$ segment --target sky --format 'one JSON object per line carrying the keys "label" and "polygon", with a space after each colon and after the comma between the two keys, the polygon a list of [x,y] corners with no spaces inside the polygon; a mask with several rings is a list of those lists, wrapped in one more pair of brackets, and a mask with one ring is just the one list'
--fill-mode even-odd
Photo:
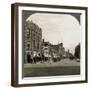
{"label": "sky", "polygon": [[57,44],[62,42],[65,48],[65,50],[71,49],[69,50],[73,53],[74,53],[75,47],[79,42],[80,44],[80,25],[77,19],[71,15],[69,14],[58,14],[42,13],[36,13],[31,15],[25,20],[27,21],[31,21],[31,20],[35,23],[41,28],[42,28],[42,38],[44,38],[46,42],[47,41],[48,41],[53,44]]}

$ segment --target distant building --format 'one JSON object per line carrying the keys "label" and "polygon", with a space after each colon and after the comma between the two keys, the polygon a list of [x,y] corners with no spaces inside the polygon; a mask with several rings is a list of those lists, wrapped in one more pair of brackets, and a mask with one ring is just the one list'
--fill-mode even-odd
{"label": "distant building", "polygon": [[59,54],[62,58],[65,53],[65,48],[63,47],[63,43],[61,43],[57,46],[59,46]]}
{"label": "distant building", "polygon": [[49,42],[45,42],[43,38],[42,45],[42,53],[45,57],[49,57],[50,55],[50,43]]}
{"label": "distant building", "polygon": [[43,41],[43,45],[41,46],[43,46],[42,51],[43,49],[43,54],[48,56],[52,58],[57,57],[61,57],[62,58],[65,53],[65,48],[63,47],[63,43],[62,43],[55,45],[52,44],[48,42]]}
{"label": "distant building", "polygon": [[69,48],[65,53],[66,58],[69,58],[70,52]]}
{"label": "distant building", "polygon": [[65,52],[65,48],[63,47],[63,43],[62,43],[55,45],[51,45],[51,51],[53,55],[58,55],[56,56],[62,57],[63,56]]}
{"label": "distant building", "polygon": [[25,24],[25,29],[24,34],[25,32],[24,37],[24,47],[25,51],[24,49],[25,53],[24,51],[25,55],[25,63],[27,63],[29,59],[29,57],[33,57],[33,54],[37,52],[40,52],[41,48],[42,38],[42,31],[40,27],[31,21],[27,21]]}

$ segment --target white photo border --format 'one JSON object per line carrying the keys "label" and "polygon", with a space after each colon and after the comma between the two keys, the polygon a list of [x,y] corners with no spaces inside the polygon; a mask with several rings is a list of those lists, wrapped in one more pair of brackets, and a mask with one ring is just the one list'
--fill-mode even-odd
{"label": "white photo border", "polygon": [[[85,54],[86,56],[85,52],[86,54],[85,47],[86,47],[85,40],[86,36],[85,31],[86,26],[85,25],[85,16],[86,18],[85,14],[85,10],[81,10],[75,9],[77,10],[73,9],[69,9],[55,8],[48,8],[42,7],[44,8],[40,7],[33,7],[23,6],[19,6],[18,9],[18,23],[19,21],[18,26],[18,35],[19,33],[18,37],[19,35],[18,40],[18,84],[29,84],[44,83],[57,82],[61,82],[76,81],[81,81],[85,80],[85,71],[86,73],[85,69],[86,71],[85,66],[86,68],[85,64],[86,66],[85,62],[86,64],[85,59],[86,58]],[[23,65],[22,60],[22,10],[28,10],[32,11],[30,10],[35,11],[33,10],[38,11],[42,11],[57,12],[61,12],[76,13],[81,13],[81,20],[80,18],[81,22],[81,32],[82,30],[81,35],[81,43],[82,41],[81,48],[81,56],[80,67],[81,65],[80,71],[81,71],[80,75],[76,75],[62,76],[58,76],[42,77],[34,77],[22,78],[22,63]]]}

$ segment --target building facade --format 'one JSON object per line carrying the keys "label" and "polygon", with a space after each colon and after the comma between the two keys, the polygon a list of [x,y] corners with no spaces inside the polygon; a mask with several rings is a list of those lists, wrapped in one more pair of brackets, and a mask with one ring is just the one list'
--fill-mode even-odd
{"label": "building facade", "polygon": [[51,45],[51,52],[53,56],[60,57],[62,58],[65,52],[65,48],[63,47],[63,43],[62,43],[55,45]]}
{"label": "building facade", "polygon": [[33,56],[36,52],[40,52],[41,50],[42,36],[42,31],[40,27],[31,21],[27,21],[25,24],[24,38],[24,51],[25,63],[29,62],[30,58],[33,58]]}
{"label": "building facade", "polygon": [[56,45],[54,45],[49,42],[47,42],[43,41],[42,48],[44,56],[50,58],[48,60],[52,59],[51,60],[53,61],[53,59],[59,59],[63,58],[63,57],[65,53],[65,48],[63,47],[63,43],[60,43]]}

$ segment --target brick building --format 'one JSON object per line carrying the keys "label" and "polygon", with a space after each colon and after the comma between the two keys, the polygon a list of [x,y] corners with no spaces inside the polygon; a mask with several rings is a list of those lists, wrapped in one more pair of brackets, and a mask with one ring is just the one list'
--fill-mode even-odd
{"label": "brick building", "polygon": [[28,61],[30,57],[31,58],[32,58],[34,53],[36,52],[40,52],[41,48],[42,38],[42,31],[40,27],[36,24],[31,21],[26,21],[25,25],[24,38],[24,53],[25,57],[24,55],[25,59],[25,63],[30,62]]}
{"label": "brick building", "polygon": [[61,43],[54,45],[49,42],[42,41],[44,42],[41,43],[43,43],[42,47],[44,48],[42,49],[43,51],[44,56],[48,56],[50,58],[51,56],[51,59],[55,58],[59,58],[57,57],[62,58],[65,53],[65,48],[63,47],[63,43]]}
{"label": "brick building", "polygon": [[55,45],[51,45],[51,51],[53,55],[58,55],[56,56],[62,57],[63,56],[65,52],[65,48],[63,47],[63,43],[62,43]]}

